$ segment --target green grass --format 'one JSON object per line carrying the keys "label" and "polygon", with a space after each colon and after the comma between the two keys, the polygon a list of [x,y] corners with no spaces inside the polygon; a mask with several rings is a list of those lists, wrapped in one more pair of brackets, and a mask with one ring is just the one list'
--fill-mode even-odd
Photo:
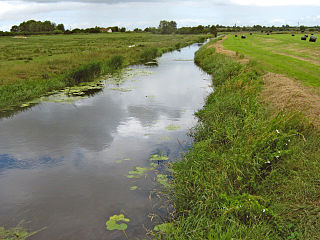
{"label": "green grass", "polygon": [[[1,37],[0,46],[0,110],[9,108],[13,105],[18,105],[24,102],[40,96],[50,91],[79,83],[85,81],[89,81],[101,74],[111,73],[118,69],[128,65],[148,61],[164,53],[190,44],[203,39],[198,35],[159,35],[144,33],[114,33],[112,34],[92,34],[36,36],[30,36],[24,39],[23,38]],[[134,47],[128,47],[134,45]]]}
{"label": "green grass", "polygon": [[175,208],[174,217],[171,221],[173,227],[168,227],[161,232],[156,234],[156,239],[177,239],[181,240],[210,239],[222,240],[241,239],[268,239],[272,240],[283,239],[320,239],[320,208],[319,204],[320,182],[320,133],[307,124],[301,115],[295,113],[283,112],[276,114],[267,110],[259,100],[259,93],[264,83],[260,80],[261,73],[253,62],[244,66],[223,55],[217,54],[213,48],[208,48],[206,44],[196,54],[195,60],[198,65],[207,72],[212,74],[215,91],[208,96],[205,107],[196,113],[200,123],[191,131],[195,141],[191,149],[177,162],[173,166],[173,192],[172,200]]}
{"label": "green grass", "polygon": [[302,34],[298,34],[295,36],[291,36],[291,34],[261,35],[254,34],[251,37],[248,33],[246,39],[236,38],[231,34],[223,43],[224,47],[244,55],[257,61],[265,70],[286,75],[292,78],[296,79],[309,86],[316,87],[320,87],[320,63],[319,56],[320,52],[319,37],[316,43],[312,43],[308,41],[300,41]]}

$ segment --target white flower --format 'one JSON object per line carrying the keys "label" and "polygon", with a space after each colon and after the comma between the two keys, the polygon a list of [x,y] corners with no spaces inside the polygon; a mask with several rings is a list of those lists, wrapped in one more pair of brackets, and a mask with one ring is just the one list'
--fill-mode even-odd
{"label": "white flower", "polygon": [[263,209],[263,213],[264,212],[267,210]]}
{"label": "white flower", "polygon": [[277,130],[275,131],[279,134],[280,133],[279,130]]}
{"label": "white flower", "polygon": [[264,163],[270,164],[272,162],[268,161]]}
{"label": "white flower", "polygon": [[279,156],[276,156],[276,158],[279,158]]}

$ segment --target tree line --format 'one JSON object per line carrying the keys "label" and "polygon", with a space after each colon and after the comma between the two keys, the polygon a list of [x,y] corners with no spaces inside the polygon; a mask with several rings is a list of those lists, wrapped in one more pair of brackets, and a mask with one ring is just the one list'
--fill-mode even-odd
{"label": "tree line", "polygon": [[[297,27],[295,26],[283,25],[279,27],[273,26],[263,26],[259,25],[247,26],[225,26],[217,24],[218,25],[208,25],[206,26],[200,25],[193,27],[184,27],[178,28],[176,21],[170,21],[162,20],[157,27],[148,27],[143,30],[138,28],[134,28],[133,32],[147,32],[157,34],[211,34],[217,37],[217,32],[239,32],[243,31],[258,32],[274,32],[297,31],[320,31],[320,26],[315,26],[311,27],[301,26]],[[113,32],[132,32],[127,30],[123,27],[121,28],[117,26],[109,27],[105,28],[101,27],[97,27],[82,29],[76,28],[71,30],[66,30],[63,24],[57,24],[50,21],[40,21],[30,20],[21,23],[17,25],[12,26],[10,32],[0,32],[0,36],[22,35],[39,34],[61,34],[90,33],[98,33],[107,32],[110,30]]]}

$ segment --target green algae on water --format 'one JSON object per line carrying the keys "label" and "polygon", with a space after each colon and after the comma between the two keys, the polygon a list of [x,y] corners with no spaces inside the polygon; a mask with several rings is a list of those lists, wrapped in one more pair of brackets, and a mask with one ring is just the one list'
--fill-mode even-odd
{"label": "green algae on water", "polygon": [[181,128],[181,126],[172,124],[169,125],[165,128],[170,131],[172,131],[177,130]]}

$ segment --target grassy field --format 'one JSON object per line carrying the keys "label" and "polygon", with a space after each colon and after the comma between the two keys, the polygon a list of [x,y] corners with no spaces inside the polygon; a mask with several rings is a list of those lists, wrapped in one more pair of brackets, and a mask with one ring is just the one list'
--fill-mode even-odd
{"label": "grassy field", "polygon": [[195,141],[192,147],[178,162],[173,164],[173,202],[175,211],[170,222],[162,226],[156,235],[157,239],[193,240],[198,239],[220,240],[243,239],[267,240],[320,239],[320,207],[319,202],[320,184],[320,133],[305,122],[304,118],[298,113],[282,111],[277,114],[266,108],[261,101],[260,94],[263,84],[260,64],[253,62],[243,65],[224,55],[216,53],[214,48],[207,44],[196,53],[195,61],[204,70],[213,76],[215,91],[208,96],[205,106],[196,113],[200,123],[191,131]]}
{"label": "grassy field", "polygon": [[111,34],[86,34],[70,35],[30,36],[26,38],[1,37],[0,46],[0,110],[6,109],[10,107],[40,96],[51,90],[63,88],[66,86],[76,84],[82,81],[88,81],[100,74],[105,74],[127,65],[137,63],[146,62],[166,52],[183,47],[204,38],[198,35],[158,35],[143,33],[115,33]]}
{"label": "grassy field", "polygon": [[320,52],[319,35],[316,43],[300,40],[302,34],[298,34],[294,36],[287,34],[261,35],[254,34],[252,35],[246,34],[247,38],[245,39],[241,39],[239,34],[237,38],[231,35],[223,42],[224,47],[244,55],[257,61],[265,70],[286,75],[291,78],[299,80],[309,86],[320,87]]}

